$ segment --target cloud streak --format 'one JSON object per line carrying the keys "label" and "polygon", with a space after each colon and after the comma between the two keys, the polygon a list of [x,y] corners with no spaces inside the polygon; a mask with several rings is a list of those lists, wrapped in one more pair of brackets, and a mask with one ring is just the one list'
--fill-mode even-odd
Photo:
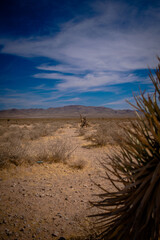
{"label": "cloud streak", "polygon": [[[12,41],[1,39],[0,43],[4,45],[1,53],[8,53],[26,57],[40,57],[42,56],[62,62],[63,64],[56,66],[52,66],[53,71],[72,72],[87,71],[85,70],[96,71],[106,71],[104,70],[122,71],[146,68],[146,63],[152,67],[154,63],[154,58],[160,51],[159,47],[160,37],[159,23],[160,19],[158,14],[155,14],[159,9],[148,9],[141,13],[141,18],[143,15],[143,22],[138,22],[141,20],[136,11],[137,9],[125,4],[111,3],[99,6],[98,11],[94,17],[86,18],[77,22],[74,20],[62,25],[60,32],[55,36],[30,38],[26,39],[17,39]],[[155,18],[154,25],[151,18]],[[41,65],[38,69],[43,68]],[[48,69],[52,67],[46,66]]]}
{"label": "cloud streak", "polygon": [[[34,91],[30,91],[26,93],[25,91],[19,91],[8,89],[4,89],[4,93],[0,98],[0,105],[2,105],[6,108],[42,108],[40,107],[46,108],[59,106],[64,105],[66,105],[66,101],[67,102],[71,104],[76,104],[74,103],[79,102],[82,100],[78,97],[74,97],[70,94],[69,94],[64,97],[64,96],[65,95],[50,91],[43,86],[37,86],[37,88],[34,88]],[[43,89],[41,88],[45,89],[44,94],[39,95],[39,89]]]}
{"label": "cloud streak", "polygon": [[93,89],[91,90],[95,91],[100,89],[96,87],[109,86],[124,83],[130,82],[134,82],[139,81],[139,78],[132,74],[128,74],[121,72],[122,73],[112,72],[104,72],[106,73],[100,72],[95,72],[97,73],[87,74],[83,77],[79,77],[71,75],[66,75],[58,73],[43,73],[35,74],[34,77],[37,78],[41,78],[55,80],[60,80],[60,82],[56,85],[55,90],[57,87],[57,90],[61,91],[65,91],[69,89],[80,91],[87,91]]}

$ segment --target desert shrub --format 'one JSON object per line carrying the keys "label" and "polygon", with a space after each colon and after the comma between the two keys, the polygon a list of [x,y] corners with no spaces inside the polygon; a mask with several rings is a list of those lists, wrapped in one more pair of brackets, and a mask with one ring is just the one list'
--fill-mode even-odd
{"label": "desert shrub", "polygon": [[5,133],[0,138],[0,167],[5,167],[11,164],[18,165],[22,164],[23,161],[26,156],[25,146],[24,145],[22,146],[23,131],[22,130],[19,126],[13,125],[3,127],[5,128]]}
{"label": "desert shrub", "polygon": [[30,129],[29,129],[26,127],[25,126],[22,130],[23,134],[22,141],[27,141],[31,140],[30,133]]}
{"label": "desert shrub", "polygon": [[58,163],[59,162],[66,163],[68,159],[69,159],[71,155],[73,150],[72,149],[71,145],[70,145],[68,140],[66,139],[57,139],[55,142],[51,141],[50,140],[48,148],[49,152],[49,156],[48,160],[50,163],[54,162]]}
{"label": "desert shrub", "polygon": [[116,144],[124,133],[125,132],[120,131],[119,126],[118,126],[113,122],[106,122],[108,123],[103,123],[99,124],[95,132],[86,138],[86,139],[91,141],[97,146],[104,146],[108,144]]}
{"label": "desert shrub", "polygon": [[41,123],[37,124],[33,125],[34,126],[30,129],[29,134],[31,140],[35,140],[41,137],[50,136],[54,135],[55,131],[59,128],[60,128],[60,125],[59,124],[55,125],[56,124],[50,124]]}
{"label": "desert shrub", "polygon": [[115,188],[115,191],[111,192],[103,188],[103,193],[98,196],[102,199],[91,204],[101,209],[101,212],[95,215],[94,216],[101,232],[100,239],[113,240],[158,240],[160,233],[160,64],[155,73],[156,77],[152,75],[151,70],[149,75],[155,89],[154,95],[148,94],[146,97],[145,93],[141,92],[140,96],[135,96],[136,106],[133,106],[144,115],[139,116],[137,122],[133,121],[131,122],[132,128],[125,127],[126,135],[124,140],[120,145],[121,149],[120,153],[116,151],[112,156],[108,156],[111,160],[109,168],[104,162],[107,176],[105,177],[112,183]]}
{"label": "desert shrub", "polygon": [[86,132],[86,129],[84,128],[79,128],[78,131],[78,135],[81,136],[85,136]]}
{"label": "desert shrub", "polygon": [[51,127],[51,125],[40,123],[42,124],[38,124],[37,128],[38,128],[40,135],[40,137],[44,137],[47,136],[52,135],[52,131],[53,131]]}
{"label": "desert shrub", "polygon": [[3,136],[3,140],[4,142],[8,142],[13,141],[11,142],[16,142],[20,140],[22,140],[23,136],[23,133],[20,131],[16,131],[18,132],[6,132]]}
{"label": "desert shrub", "polygon": [[0,145],[0,167],[6,167],[10,165],[11,164],[13,164],[17,166],[22,164],[26,159],[27,158],[26,151],[25,147],[23,146],[22,145],[20,141],[18,142],[9,142],[2,145]]}
{"label": "desert shrub", "polygon": [[37,148],[38,152],[37,150],[36,160],[41,162],[56,163],[67,163],[67,159],[68,161],[70,157],[73,151],[73,150],[67,139],[58,139],[53,141],[49,140],[45,143],[47,144],[43,144],[43,146],[39,145],[39,147]]}
{"label": "desert shrub", "polygon": [[23,136],[23,132],[22,129],[21,129],[17,126],[12,126],[12,125],[8,128],[9,127],[5,127],[5,133],[3,135],[1,140],[4,142],[8,142],[13,141],[11,142],[16,142],[20,140],[22,140]]}
{"label": "desert shrub", "polygon": [[87,165],[86,164],[85,160],[81,159],[78,160],[70,163],[69,165],[71,168],[80,170],[85,169],[83,168]]}
{"label": "desert shrub", "polygon": [[29,135],[31,140],[35,140],[41,137],[42,135],[41,130],[42,132],[43,127],[42,130],[38,125],[38,124],[34,125],[33,125],[29,132]]}
{"label": "desert shrub", "polygon": [[91,141],[97,145],[100,146],[105,146],[109,141],[109,136],[108,136],[106,127],[103,123],[103,125],[99,125],[96,131],[97,132],[92,135],[91,136]]}
{"label": "desert shrub", "polygon": [[0,126],[0,136],[4,136],[2,135],[6,132],[6,128],[2,126]]}

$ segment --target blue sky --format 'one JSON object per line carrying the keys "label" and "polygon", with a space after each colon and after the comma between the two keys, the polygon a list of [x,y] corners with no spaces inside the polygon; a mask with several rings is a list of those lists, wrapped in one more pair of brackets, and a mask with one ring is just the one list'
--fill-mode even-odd
{"label": "blue sky", "polygon": [[156,55],[160,55],[160,5],[159,1],[114,1],[68,0],[22,0],[6,0],[0,2],[0,109],[19,108],[43,108],[56,107],[69,105],[103,106],[118,109],[125,109],[131,107],[124,101],[127,99],[133,103],[133,92],[139,94],[139,88],[148,92],[153,92],[153,88],[148,76],[148,66],[152,69],[156,68],[157,62]]}

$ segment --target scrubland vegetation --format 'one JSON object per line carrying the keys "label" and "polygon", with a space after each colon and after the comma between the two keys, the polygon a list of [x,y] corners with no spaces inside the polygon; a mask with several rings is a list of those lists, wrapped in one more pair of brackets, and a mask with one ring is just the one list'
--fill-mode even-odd
{"label": "scrubland vegetation", "polygon": [[9,167],[10,164],[13,164],[17,166],[23,164],[33,164],[39,161],[48,162],[50,163],[55,162],[66,162],[70,155],[71,148],[67,142],[67,139],[57,139],[59,138],[54,139],[54,135],[57,130],[63,128],[64,121],[44,120],[34,119],[27,120],[29,119],[21,119],[17,120],[13,119],[11,120],[0,120],[0,166],[1,168],[5,167]]}
{"label": "scrubland vegetation", "polygon": [[[17,166],[23,164],[48,163],[55,163],[59,162],[63,163],[67,163],[71,155],[74,150],[69,142],[68,138],[60,138],[56,133],[56,138],[55,135],[56,131],[63,131],[64,125],[68,123],[73,127],[77,127],[77,135],[84,137],[85,140],[87,140],[90,147],[94,147],[105,146],[108,144],[116,145],[120,138],[125,132],[121,130],[120,125],[125,122],[129,124],[128,120],[120,119],[90,119],[91,126],[86,128],[81,128],[79,125],[79,119],[67,120],[41,119],[41,121],[38,119],[5,119],[0,119],[0,168],[10,167],[10,164]],[[77,165],[77,162],[73,167],[81,169],[85,165],[83,160],[79,161],[80,166]]]}

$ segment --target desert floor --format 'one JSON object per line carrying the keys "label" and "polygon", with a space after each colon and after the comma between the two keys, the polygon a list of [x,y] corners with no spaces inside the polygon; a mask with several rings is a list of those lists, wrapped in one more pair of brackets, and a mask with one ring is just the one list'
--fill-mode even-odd
{"label": "desert floor", "polygon": [[[61,237],[68,239],[75,236],[87,236],[95,232],[94,219],[87,216],[97,212],[97,209],[91,207],[89,202],[98,198],[93,195],[102,192],[93,182],[93,181],[111,191],[112,185],[100,176],[105,176],[105,171],[99,161],[108,161],[106,154],[114,150],[115,146],[108,145],[104,147],[94,147],[90,141],[79,135],[77,127],[70,124],[66,124],[61,128],[56,131],[54,138],[67,139],[72,146],[73,152],[68,164],[60,163],[55,163],[51,164],[45,163],[38,163],[30,166],[28,165],[24,166],[12,167],[0,171],[0,239],[15,239],[19,240],[42,239],[58,239]],[[45,136],[39,140],[41,145],[47,141],[49,137]],[[83,168],[76,167],[80,165]]]}

